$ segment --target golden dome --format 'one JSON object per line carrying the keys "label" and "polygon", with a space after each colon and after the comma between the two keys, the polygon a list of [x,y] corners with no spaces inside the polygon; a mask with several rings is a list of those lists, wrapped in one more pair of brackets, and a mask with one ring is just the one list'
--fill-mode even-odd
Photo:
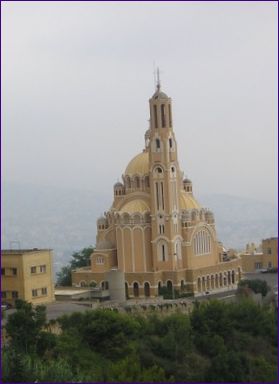
{"label": "golden dome", "polygon": [[180,196],[180,207],[182,210],[191,209],[199,209],[200,207],[199,203],[196,201],[194,197],[189,194],[188,194],[183,191],[181,191]]}
{"label": "golden dome", "polygon": [[125,171],[125,175],[131,175],[131,176],[136,174],[140,175],[144,175],[149,173],[149,156],[148,152],[142,152],[133,158],[129,163]]}
{"label": "golden dome", "polygon": [[141,199],[138,199],[130,201],[123,206],[120,210],[120,212],[126,212],[132,214],[130,213],[140,212],[138,213],[149,212],[150,210],[150,209],[147,203]]}

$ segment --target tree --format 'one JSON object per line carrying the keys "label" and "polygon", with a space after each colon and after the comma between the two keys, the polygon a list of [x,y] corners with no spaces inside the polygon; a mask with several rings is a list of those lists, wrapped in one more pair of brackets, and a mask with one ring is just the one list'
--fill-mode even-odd
{"label": "tree", "polygon": [[57,273],[57,285],[60,286],[71,286],[72,284],[72,270],[86,266],[90,266],[90,257],[94,250],[93,246],[88,246],[90,247],[85,248],[78,252],[74,252],[72,255],[72,259],[70,260],[70,264],[67,265],[62,267],[60,272]]}
{"label": "tree", "polygon": [[249,382],[249,361],[246,355],[241,352],[231,351],[224,353],[218,355],[212,359],[211,364],[206,377],[206,382],[227,382],[225,383],[234,382]]}
{"label": "tree", "polygon": [[57,272],[57,285],[60,286],[72,286],[72,277],[71,275],[72,269],[70,265],[68,265],[62,267],[60,272]]}
{"label": "tree", "polygon": [[15,305],[17,311],[9,316],[7,321],[6,330],[8,335],[11,339],[11,344],[16,351],[28,353],[36,351],[37,344],[39,339],[42,328],[46,325],[46,307],[42,305],[38,305],[34,309],[31,303],[28,303],[22,300],[16,300]]}
{"label": "tree", "polygon": [[90,264],[90,257],[92,254],[94,250],[95,249],[91,246],[86,248],[85,248],[78,252],[74,252],[72,256],[72,260],[70,261],[70,265],[72,269],[80,268],[85,266],[89,266]]}
{"label": "tree", "polygon": [[255,279],[251,280],[245,279],[246,280],[241,280],[238,285],[238,288],[245,287],[251,288],[253,292],[262,294],[262,296],[266,296],[267,293],[270,289],[266,281],[259,279]]}

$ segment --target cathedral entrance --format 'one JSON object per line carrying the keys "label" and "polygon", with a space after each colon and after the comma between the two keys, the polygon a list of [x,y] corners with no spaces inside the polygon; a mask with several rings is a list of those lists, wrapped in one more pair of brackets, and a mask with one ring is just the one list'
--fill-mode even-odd
{"label": "cathedral entrance", "polygon": [[139,295],[139,286],[137,282],[136,281],[133,285],[133,289],[134,297],[138,297]]}
{"label": "cathedral entrance", "polygon": [[148,282],[145,282],[144,285],[144,295],[147,297],[151,296],[150,295],[150,286]]}

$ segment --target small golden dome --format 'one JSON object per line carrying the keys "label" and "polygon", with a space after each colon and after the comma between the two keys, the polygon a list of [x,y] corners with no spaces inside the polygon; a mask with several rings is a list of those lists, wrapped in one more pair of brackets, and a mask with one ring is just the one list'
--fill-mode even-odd
{"label": "small golden dome", "polygon": [[183,191],[181,191],[180,196],[180,207],[182,210],[191,209],[199,209],[201,208],[199,204],[195,199],[194,197],[189,194],[188,194]]}
{"label": "small golden dome", "polygon": [[131,176],[136,174],[140,175],[144,175],[149,173],[149,156],[148,152],[142,152],[133,158],[129,163],[125,171],[125,175],[129,175]]}
{"label": "small golden dome", "polygon": [[126,212],[130,214],[133,213],[137,212],[142,213],[151,211],[147,203],[141,199],[137,199],[135,200],[130,201],[123,206],[120,210],[120,212]]}

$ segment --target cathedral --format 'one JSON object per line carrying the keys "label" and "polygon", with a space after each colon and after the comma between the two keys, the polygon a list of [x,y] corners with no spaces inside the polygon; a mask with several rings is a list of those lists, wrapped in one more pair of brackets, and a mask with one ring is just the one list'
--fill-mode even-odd
{"label": "cathedral", "polygon": [[241,259],[234,254],[228,255],[217,238],[213,212],[200,206],[193,193],[192,181],[183,177],[183,173],[179,166],[177,144],[173,127],[172,110],[172,100],[161,90],[159,78],[155,92],[149,101],[150,111],[150,126],[145,135],[145,148],[129,162],[122,177],[122,182],[118,182],[113,186],[114,197],[112,206],[104,215],[97,220],[97,231],[96,246],[91,258],[91,266],[78,269],[72,272],[73,286],[97,286],[108,289],[107,274],[110,270],[115,269],[124,273],[125,288],[127,297],[154,297],[159,295],[162,287],[181,292],[197,295],[231,289],[235,288],[241,276]]}

